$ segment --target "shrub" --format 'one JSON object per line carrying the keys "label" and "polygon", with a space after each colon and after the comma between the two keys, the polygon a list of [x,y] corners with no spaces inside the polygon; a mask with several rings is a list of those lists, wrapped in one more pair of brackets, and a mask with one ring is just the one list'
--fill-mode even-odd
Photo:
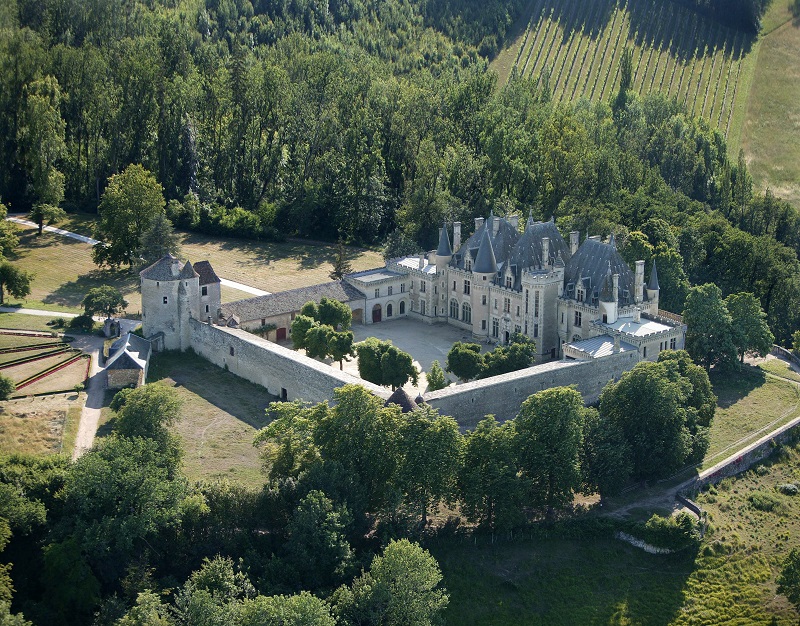
{"label": "shrub", "polygon": [[777,489],[781,494],[792,496],[797,495],[800,490],[797,484],[791,483],[786,483],[784,484],[778,485]]}
{"label": "shrub", "polygon": [[748,500],[751,506],[758,510],[766,512],[782,512],[786,507],[785,503],[780,498],[780,497],[772,493],[763,491],[756,491],[748,496]]}
{"label": "shrub", "polygon": [[71,319],[68,326],[72,329],[78,330],[82,332],[87,333],[91,332],[94,327],[94,320],[89,316],[83,314]]}
{"label": "shrub", "polygon": [[698,544],[699,537],[693,517],[686,513],[682,513],[673,517],[663,517],[654,514],[644,525],[634,530],[635,534],[652,546],[674,550],[678,550]]}
{"label": "shrub", "polygon": [[0,400],[5,400],[16,390],[15,384],[12,379],[4,375],[0,374]]}

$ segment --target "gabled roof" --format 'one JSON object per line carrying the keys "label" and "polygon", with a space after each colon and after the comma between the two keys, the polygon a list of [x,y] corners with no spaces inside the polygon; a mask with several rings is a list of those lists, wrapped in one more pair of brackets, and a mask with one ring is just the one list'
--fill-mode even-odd
{"label": "gabled roof", "polygon": [[168,254],[140,272],[140,276],[145,279],[159,281],[178,280],[180,272],[180,261],[171,255]]}
{"label": "gabled roof", "polygon": [[199,261],[194,264],[194,269],[200,277],[199,284],[202,285],[207,285],[216,283],[220,283],[220,281],[209,261],[205,260],[206,261]]}
{"label": "gabled roof", "polygon": [[498,267],[491,239],[488,230],[484,230],[480,245],[475,260],[473,271],[479,273],[493,274],[497,272]]}
{"label": "gabled roof", "polygon": [[385,402],[384,406],[388,407],[392,403],[400,406],[403,413],[408,413],[417,408],[417,404],[415,402],[402,387],[398,387]]}
{"label": "gabled roof", "polygon": [[647,287],[648,290],[659,290],[659,285],[657,269],[656,262],[654,258],[650,278]]}
{"label": "gabled roof", "polygon": [[507,262],[520,236],[516,228],[504,218],[495,218],[491,212],[489,217],[462,245],[456,253],[454,264],[457,268],[465,269],[465,261],[468,255],[477,262],[476,258],[485,232],[489,233],[496,263],[499,266]]}
{"label": "gabled roof", "polygon": [[149,341],[132,333],[129,333],[112,344],[111,349],[111,353],[106,365],[106,369],[111,369],[115,370],[124,369],[145,369],[152,351],[152,347]]}
{"label": "gabled roof", "polygon": [[452,256],[452,251],[446,226],[443,226],[440,230],[440,234],[438,247],[436,252],[436,256],[444,257],[448,257]]}
{"label": "gabled roof", "polygon": [[365,299],[365,295],[359,290],[343,280],[329,282],[282,292],[261,296],[224,304],[221,307],[223,317],[228,318],[234,316],[243,322],[251,321],[299,311],[306,302],[311,301],[319,303],[323,297],[338,300],[345,303]]}

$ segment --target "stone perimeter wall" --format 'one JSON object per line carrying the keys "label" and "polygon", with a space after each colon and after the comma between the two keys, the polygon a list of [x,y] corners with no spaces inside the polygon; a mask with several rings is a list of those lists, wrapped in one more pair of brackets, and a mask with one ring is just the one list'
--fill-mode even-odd
{"label": "stone perimeter wall", "polygon": [[[249,381],[264,387],[280,398],[284,389],[288,400],[302,400],[315,403],[332,399],[334,389],[349,383],[360,384],[379,397],[387,399],[392,391],[384,387],[378,386],[242,330],[216,326],[190,319],[190,342],[194,351],[211,362]],[[587,404],[596,402],[603,387],[611,380],[616,380],[639,361],[638,352],[631,351],[592,361],[563,361],[545,364],[503,375],[448,388],[427,394],[425,401],[445,415],[451,415],[457,420],[462,430],[473,429],[486,414],[494,414],[501,422],[515,417],[521,404],[529,395],[555,386],[576,385]]]}
{"label": "stone perimeter wall", "polygon": [[191,348],[202,357],[220,367],[227,367],[231,373],[266,388],[270,393],[280,398],[286,389],[286,400],[300,400],[315,403],[333,399],[333,390],[346,384],[360,384],[379,397],[387,399],[392,392],[386,388],[372,384],[272,342],[260,338],[246,331],[216,326],[189,319]]}
{"label": "stone perimeter wall", "polygon": [[492,414],[501,422],[516,417],[521,405],[530,395],[552,387],[574,385],[582,395],[585,403],[590,405],[598,401],[601,390],[612,380],[617,381],[623,373],[633,368],[640,359],[638,352],[632,351],[608,356],[599,360],[551,362],[502,375],[447,388],[426,394],[425,402],[438,409],[441,414],[454,416],[462,430],[472,430],[485,415]]}

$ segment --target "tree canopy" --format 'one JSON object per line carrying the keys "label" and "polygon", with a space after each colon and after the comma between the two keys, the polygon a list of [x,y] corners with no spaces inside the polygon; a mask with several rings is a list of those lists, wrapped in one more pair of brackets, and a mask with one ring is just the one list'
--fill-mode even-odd
{"label": "tree canopy", "polygon": [[86,316],[90,317],[101,314],[108,318],[110,318],[123,312],[128,304],[118,289],[112,286],[105,285],[100,287],[96,287],[89,290],[81,303],[84,308],[84,312]]}

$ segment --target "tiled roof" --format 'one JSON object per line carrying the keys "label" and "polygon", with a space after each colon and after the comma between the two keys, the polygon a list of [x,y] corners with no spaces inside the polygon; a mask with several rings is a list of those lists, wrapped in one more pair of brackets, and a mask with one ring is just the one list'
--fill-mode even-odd
{"label": "tiled roof", "polygon": [[221,282],[219,278],[214,271],[209,261],[200,261],[194,264],[194,269],[198,274],[200,278],[199,283],[201,285],[207,285]]}
{"label": "tiled roof", "polygon": [[112,344],[111,351],[111,355],[106,365],[106,369],[144,369],[150,356],[152,348],[150,342],[132,333],[129,333]]}
{"label": "tiled roof", "polygon": [[238,301],[221,305],[222,315],[226,318],[235,316],[244,322],[271,317],[282,314],[299,311],[306,302],[311,301],[318,303],[325,297],[343,302],[348,302],[365,299],[365,294],[343,280],[325,283]]}

